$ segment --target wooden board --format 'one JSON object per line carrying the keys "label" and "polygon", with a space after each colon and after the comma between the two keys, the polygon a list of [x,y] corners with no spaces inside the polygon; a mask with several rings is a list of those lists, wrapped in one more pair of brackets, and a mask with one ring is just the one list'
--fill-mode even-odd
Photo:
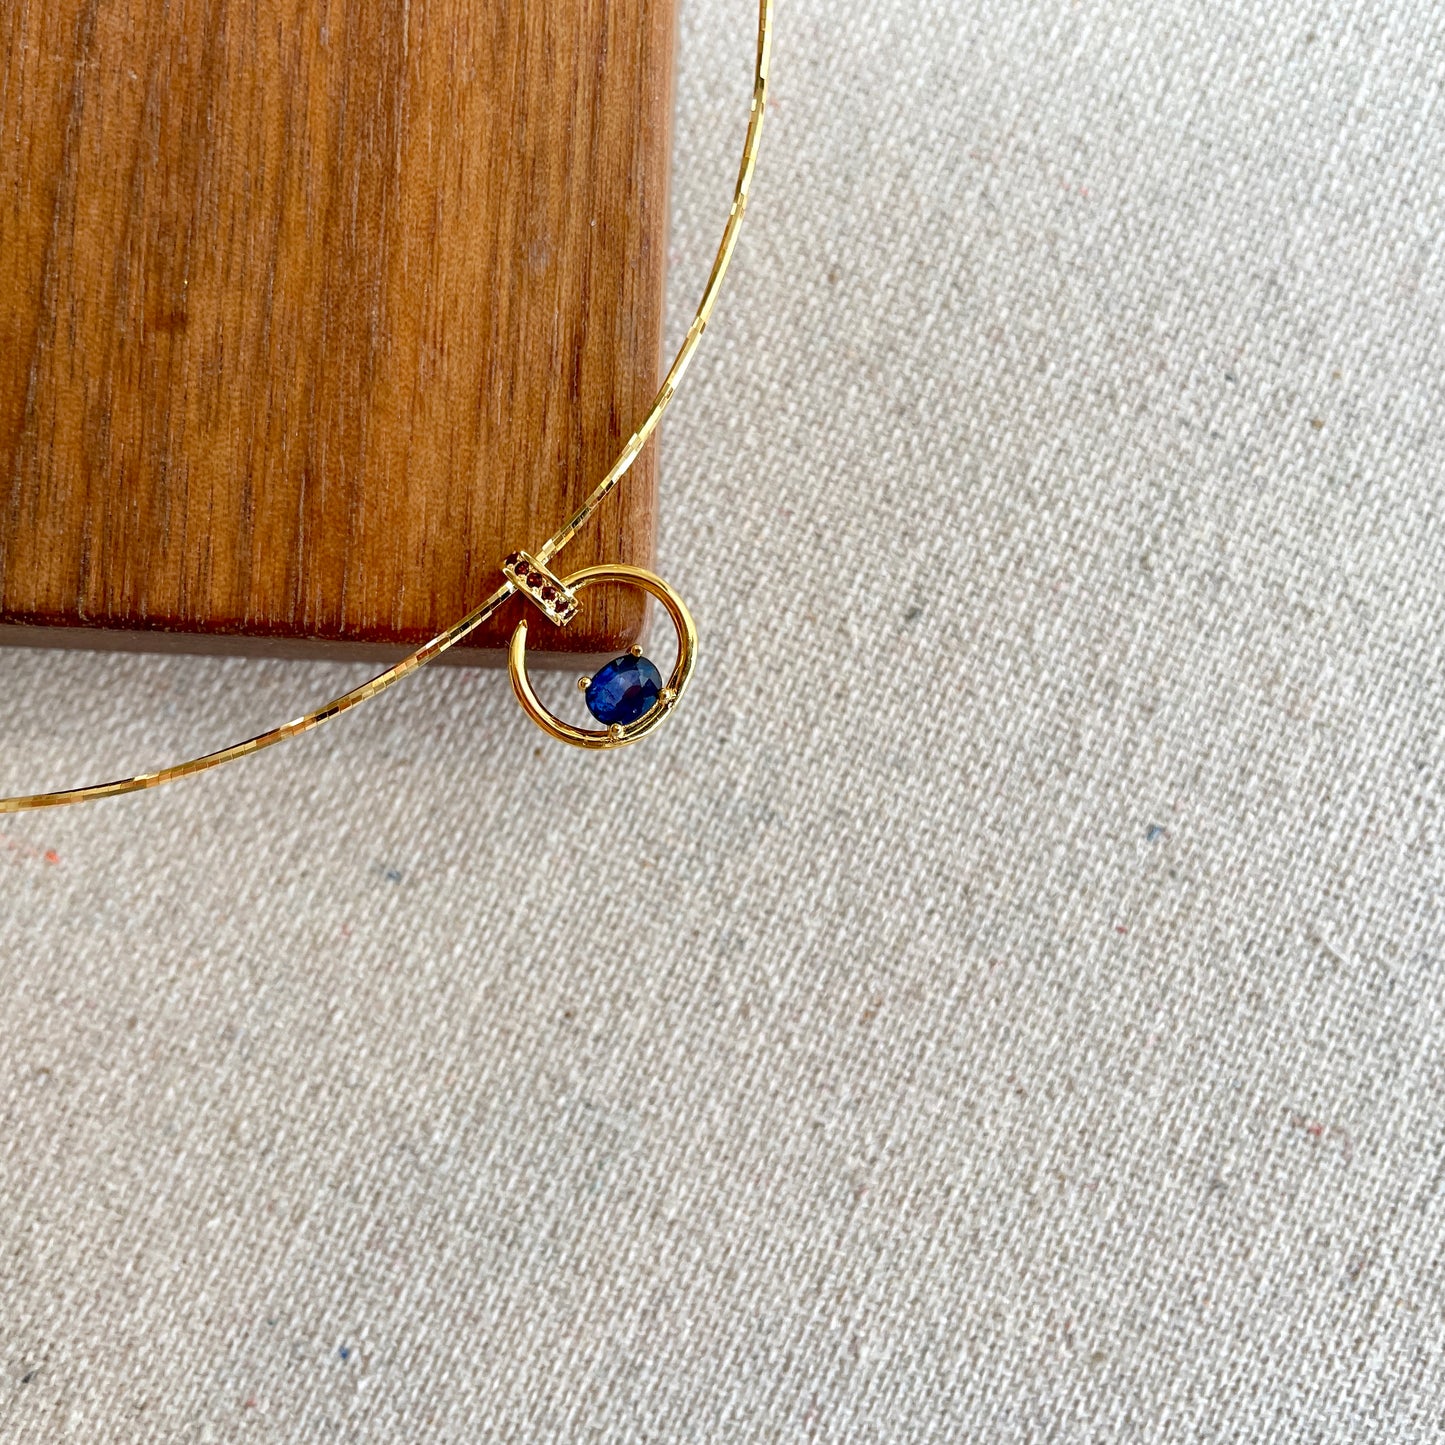
{"label": "wooden board", "polygon": [[[460,617],[499,583],[502,556],[541,542],[595,483],[649,404],[659,376],[675,0],[4,0],[0,27],[0,640],[392,656]],[[629,482],[563,556],[567,570],[602,560],[650,562],[654,535],[655,451],[648,451]],[[536,643],[593,653],[625,646],[642,624],[639,596],[587,594],[588,609],[567,634],[536,627]],[[480,648],[499,648],[523,606],[515,600],[476,639]]]}

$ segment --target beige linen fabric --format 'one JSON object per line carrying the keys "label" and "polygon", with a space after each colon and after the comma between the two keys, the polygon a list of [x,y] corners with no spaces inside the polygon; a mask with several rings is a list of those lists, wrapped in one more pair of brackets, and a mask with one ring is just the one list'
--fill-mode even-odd
{"label": "beige linen fabric", "polygon": [[[435,670],[315,737],[162,794],[5,822],[0,841],[0,1441],[1438,1440],[1445,1437],[1445,923],[1442,919],[1445,15],[1433,2],[783,0],[775,114],[735,279],[666,434],[662,569],[695,605],[706,652],[688,704],[653,743],[608,758],[572,754],[530,730],[498,674]],[[314,664],[0,653],[0,781],[7,790],[91,780],[246,735],[363,675]],[[686,0],[681,41],[672,321],[682,327],[721,225],[745,111],[752,0]]]}

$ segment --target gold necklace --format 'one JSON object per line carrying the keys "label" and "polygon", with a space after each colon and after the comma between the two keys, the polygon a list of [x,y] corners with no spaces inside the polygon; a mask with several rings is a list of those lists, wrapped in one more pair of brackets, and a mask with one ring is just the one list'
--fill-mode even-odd
{"label": "gold necklace", "polygon": [[534,552],[516,552],[502,562],[503,584],[473,611],[385,671],[313,711],[245,741],[162,769],[101,784],[0,799],[1,814],[111,797],[147,789],[220,766],[304,733],[380,694],[456,645],[493,615],[515,592],[527,597],[552,624],[565,627],[577,613],[577,593],[600,582],[631,584],[656,598],[670,615],[677,633],[678,657],[666,684],[637,648],[587,680],[588,708],[605,727],[585,730],[559,719],[539,702],[526,672],[527,620],[517,623],[507,659],[513,689],[526,714],[552,737],[581,748],[608,749],[627,745],[653,732],[670,714],[688,684],[696,659],[697,633],[687,606],[666,582],[645,569],[620,565],[589,567],[564,577],[548,566],[623,479],[668,408],[706,328],[737,244],[760,148],[770,71],[773,0],[760,0],[752,105],[732,207],[696,314],[646,416],[582,506]]}

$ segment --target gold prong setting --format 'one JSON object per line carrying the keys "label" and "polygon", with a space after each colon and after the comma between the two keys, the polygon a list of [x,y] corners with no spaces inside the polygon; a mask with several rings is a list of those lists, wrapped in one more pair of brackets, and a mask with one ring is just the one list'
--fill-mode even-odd
{"label": "gold prong setting", "polygon": [[600,729],[578,727],[557,717],[540,704],[526,671],[527,619],[518,622],[509,651],[509,671],[514,690],[526,714],[551,737],[584,749],[608,749],[628,745],[653,731],[671,714],[696,665],[697,631],[686,605],[670,586],[648,570],[620,565],[587,568],[567,578],[564,586],[574,595],[590,585],[611,582],[636,586],[659,601],[672,619],[678,642],[677,659],[665,683],[655,666],[644,655],[640,645],[635,645],[593,676],[580,678],[577,685],[587,698],[588,711],[604,726]]}

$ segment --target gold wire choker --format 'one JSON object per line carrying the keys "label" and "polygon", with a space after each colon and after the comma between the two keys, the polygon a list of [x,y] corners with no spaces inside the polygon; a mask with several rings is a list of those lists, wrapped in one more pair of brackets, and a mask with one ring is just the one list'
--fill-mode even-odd
{"label": "gold wire choker", "polygon": [[625,746],[651,733],[670,715],[688,683],[696,660],[697,636],[693,621],[680,597],[661,579],[645,569],[621,566],[587,568],[562,579],[548,564],[573,538],[628,472],[669,406],[708,324],[740,233],[760,149],[770,73],[773,0],[760,0],[752,105],[732,205],[706,286],[693,320],[645,418],[582,506],[533,553],[517,552],[503,562],[503,583],[476,609],[388,669],[315,710],[243,742],[155,771],[96,785],[0,799],[0,814],[94,800],[136,792],[218,767],[304,733],[373,698],[446,652],[486,621],[516,592],[526,597],[551,624],[565,627],[576,613],[576,592],[609,580],[639,587],[659,601],[672,618],[678,637],[678,659],[665,685],[635,649],[631,660],[639,665],[624,677],[630,659],[616,658],[605,688],[601,677],[586,679],[589,710],[605,724],[601,731],[575,727],[555,717],[538,701],[525,671],[527,620],[518,622],[509,648],[509,670],[514,690],[526,714],[551,737],[584,749],[607,749]]}

